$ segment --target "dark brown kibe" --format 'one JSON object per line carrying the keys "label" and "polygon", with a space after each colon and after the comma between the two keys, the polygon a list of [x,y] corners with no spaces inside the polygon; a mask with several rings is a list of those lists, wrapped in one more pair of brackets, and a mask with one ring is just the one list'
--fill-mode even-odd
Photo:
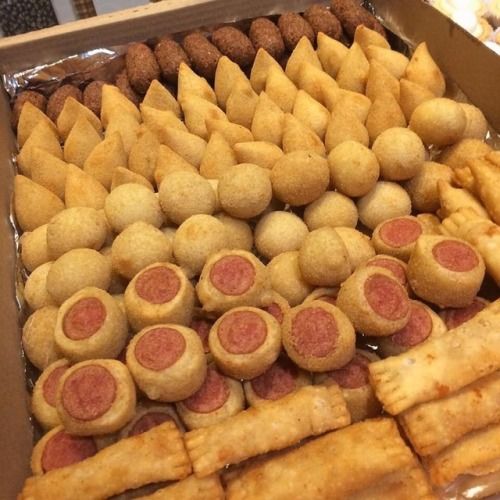
{"label": "dark brown kibe", "polygon": [[[343,33],[352,39],[356,26],[362,24],[377,31],[385,36],[384,28],[370,13],[353,0],[332,0],[330,9],[322,4],[313,4],[302,15],[294,12],[285,12],[278,18],[276,24],[272,19],[260,18],[253,20],[247,33],[233,26],[222,26],[210,33],[194,31],[182,37],[167,35],[160,38],[154,44],[138,43],[131,44],[125,57],[125,68],[115,76],[114,83],[136,106],[140,103],[151,82],[156,79],[162,79],[166,84],[175,85],[181,61],[188,64],[199,74],[212,82],[219,59],[223,54],[239,65],[245,71],[251,67],[258,49],[263,48],[278,61],[286,62],[286,52],[291,53],[301,37],[305,36],[314,44],[317,33],[322,32],[335,39],[340,39]],[[12,127],[16,128],[23,103],[28,101],[43,111],[55,122],[63,107],[65,99],[70,96],[81,102],[99,116],[103,81],[94,81],[82,86],[83,93],[78,87],[68,84],[62,85],[49,96],[48,103],[46,97],[34,90],[25,90],[19,94],[13,104]]]}

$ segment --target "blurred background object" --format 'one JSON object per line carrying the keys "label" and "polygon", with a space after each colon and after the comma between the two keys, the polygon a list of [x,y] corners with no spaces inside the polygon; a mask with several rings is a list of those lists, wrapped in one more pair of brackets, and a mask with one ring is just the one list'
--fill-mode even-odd
{"label": "blurred background object", "polygon": [[52,26],[58,24],[58,20],[55,13],[53,6],[50,0],[0,0],[0,27],[4,36],[8,36],[15,35]]}

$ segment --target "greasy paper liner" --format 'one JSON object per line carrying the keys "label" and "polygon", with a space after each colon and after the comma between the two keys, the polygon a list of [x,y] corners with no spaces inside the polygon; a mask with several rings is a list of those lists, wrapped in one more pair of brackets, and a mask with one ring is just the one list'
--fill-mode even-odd
{"label": "greasy paper liner", "polygon": [[[124,56],[128,45],[120,45],[106,48],[98,48],[66,57],[48,64],[37,66],[26,70],[1,75],[3,85],[12,102],[17,94],[27,88],[36,90],[48,96],[64,82],[80,86],[94,80],[102,80],[113,83],[116,76],[125,67]],[[500,471],[484,476],[461,476],[454,482],[438,492],[442,500],[464,500],[486,498],[500,498]],[[9,220],[14,234],[17,256],[16,279],[16,303],[18,308],[20,325],[24,323],[28,315],[28,310],[23,297],[24,283],[28,275],[22,264],[20,253],[20,240],[21,232],[15,220],[12,202]],[[410,56],[415,45],[411,40],[388,31],[389,39],[392,48]],[[447,80],[447,96],[461,102],[468,102],[467,98],[454,82]],[[112,498],[122,500],[138,497],[152,491],[159,485],[150,485]],[[27,389],[31,394],[38,372],[25,357]],[[500,135],[490,128],[486,140],[489,144],[498,149],[500,145]],[[235,18],[230,21],[247,32],[251,20]],[[270,15],[287,9],[286,2],[281,2],[268,11]],[[396,25],[377,16],[385,27],[399,32]],[[35,441],[41,437],[42,433],[37,423],[31,418],[35,431]],[[13,151],[11,157],[11,167],[17,173],[16,152]],[[170,34],[177,42],[182,40],[185,32]],[[430,159],[437,157],[440,151],[430,147],[429,154]],[[197,28],[208,34],[219,26]],[[365,7],[376,15],[375,8],[365,0]],[[152,38],[149,41],[152,45],[157,38]],[[373,349],[376,348],[368,343],[366,347]],[[167,33],[156,34],[162,36]]]}

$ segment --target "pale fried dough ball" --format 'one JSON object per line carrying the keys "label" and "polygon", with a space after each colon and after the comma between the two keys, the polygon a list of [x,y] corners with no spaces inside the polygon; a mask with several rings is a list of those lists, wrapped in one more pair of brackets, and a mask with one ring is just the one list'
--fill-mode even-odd
{"label": "pale fried dough ball", "polygon": [[97,250],[101,248],[106,238],[108,230],[106,218],[103,212],[89,207],[74,207],[63,210],[52,218],[47,227],[47,247],[52,258],[57,258],[73,248],[91,248]]}
{"label": "pale fried dough ball", "polygon": [[286,299],[292,307],[301,303],[312,291],[313,287],[305,281],[301,274],[298,258],[300,252],[296,251],[291,251],[280,254],[273,258],[267,266],[268,271],[270,276],[272,289]]}
{"label": "pale fried dough ball", "polygon": [[142,221],[159,228],[162,224],[164,219],[157,196],[150,189],[140,184],[131,183],[118,186],[106,197],[104,209],[108,222],[114,231],[118,233],[122,231],[128,226],[138,221]]}
{"label": "pale fried dough ball", "polygon": [[54,306],[46,306],[39,309],[30,315],[23,327],[22,338],[23,349],[25,354],[32,364],[40,370],[44,370],[47,366],[61,357],[55,348],[54,335],[55,327],[57,318],[58,308]]}
{"label": "pale fried dough ball", "polygon": [[308,233],[308,229],[305,223],[296,215],[292,213],[283,211],[275,211],[264,215],[259,221],[255,229],[255,244],[258,251],[267,258],[270,259],[284,252],[298,250],[303,242]]}
{"label": "pale fried dough ball", "polygon": [[207,259],[210,255],[228,247],[228,238],[226,229],[224,224],[211,215],[202,214],[194,215],[187,219],[180,225],[175,234],[173,242],[173,254],[178,265],[184,270],[188,277],[199,275]]}
{"label": "pale fried dough ball", "polygon": [[334,228],[346,247],[351,265],[353,270],[375,256],[376,253],[369,237],[357,230],[349,227],[338,227]]}
{"label": "pale fried dough ball", "polygon": [[328,161],[332,182],[336,189],[347,196],[354,197],[362,196],[372,189],[379,177],[380,169],[376,155],[370,149],[358,142],[354,141],[345,141],[334,148],[328,156]]}
{"label": "pale fried dough ball", "polygon": [[214,212],[216,204],[216,197],[212,186],[207,179],[194,172],[181,170],[173,172],[164,178],[160,186],[159,193],[159,198],[162,210],[169,219],[176,224],[180,224],[192,215],[199,214],[206,214],[210,215]]}
{"label": "pale fried dough ball", "polygon": [[271,180],[274,193],[279,200],[294,206],[298,206],[305,205],[314,201],[320,197],[327,189],[330,181],[330,173],[326,159],[315,153],[307,151],[297,151],[286,154],[274,164],[271,174]]}
{"label": "pale fried dough ball", "polygon": [[56,301],[54,299],[49,293],[47,289],[47,277],[54,262],[48,262],[39,266],[31,273],[26,281],[24,288],[24,298],[29,307],[33,310],[36,310],[49,305],[56,305]]}
{"label": "pale fried dough ball", "polygon": [[112,267],[114,271],[128,279],[132,279],[139,271],[156,262],[167,262],[171,260],[172,254],[172,246],[168,239],[161,230],[145,222],[139,221],[129,226],[115,238],[112,244],[111,253]]}
{"label": "pale fried dough ball", "polygon": [[466,114],[459,103],[447,98],[436,98],[425,101],[414,110],[409,123],[410,127],[422,140],[426,144],[432,144],[438,146],[446,146],[455,143],[461,139],[466,128],[467,123]]}
{"label": "pale fried dough ball", "polygon": [[239,249],[249,251],[251,251],[253,244],[253,236],[252,229],[246,221],[232,217],[224,213],[220,213],[214,216],[223,224],[226,229],[226,233],[228,241],[228,249]]}
{"label": "pale fried dough ball", "polygon": [[246,163],[237,165],[226,172],[219,180],[218,189],[219,201],[222,209],[230,215],[237,218],[248,219],[261,214],[268,206],[272,198],[272,188],[268,171],[254,164]]}
{"label": "pale fried dough ball", "polygon": [[346,227],[356,227],[358,220],[358,213],[355,203],[348,197],[338,192],[328,191],[315,201],[307,206],[304,212],[304,220],[310,231],[326,226],[333,227],[345,226]]}
{"label": "pale fried dough ball", "polygon": [[414,177],[405,183],[405,188],[411,199],[413,209],[419,212],[434,212],[440,208],[440,200],[438,188],[438,181],[441,180],[451,183],[452,177],[452,169],[446,165],[440,163],[429,161],[424,162],[419,171]]}
{"label": "pale fried dough ball", "polygon": [[367,227],[372,230],[380,223],[390,218],[407,215],[411,214],[411,201],[407,192],[398,184],[391,182],[379,181],[371,191],[358,200],[357,204],[360,221]]}
{"label": "pale fried dough ball", "polygon": [[324,227],[315,230],[308,234],[300,248],[298,260],[301,274],[306,281],[313,285],[324,287],[333,287],[338,285],[346,279],[351,273],[351,266],[347,249],[340,237],[332,227]]}
{"label": "pale fried dough ball", "polygon": [[39,266],[51,260],[47,245],[47,224],[38,227],[30,232],[26,232],[22,235],[20,240],[21,246],[21,253],[22,261],[26,269],[31,272]]}
{"label": "pale fried dough ball", "polygon": [[47,290],[56,303],[60,304],[72,295],[83,288],[91,286],[107,290],[110,284],[111,278],[111,262],[109,258],[92,249],[73,249],[63,255],[53,262],[48,273],[46,285]]}
{"label": "pale fried dough ball", "polygon": [[425,160],[426,151],[424,145],[418,135],[410,129],[399,127],[393,127],[382,132],[377,138],[372,146],[372,150],[378,160],[382,177],[387,180],[398,181],[410,179],[419,173],[421,166]]}

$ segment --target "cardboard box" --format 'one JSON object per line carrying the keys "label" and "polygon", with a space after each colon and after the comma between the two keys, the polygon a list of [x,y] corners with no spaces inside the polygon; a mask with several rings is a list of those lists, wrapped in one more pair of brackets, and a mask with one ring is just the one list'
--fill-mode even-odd
{"label": "cardboard box", "polygon": [[[94,48],[111,46],[167,33],[181,31],[201,26],[278,13],[284,9],[302,11],[315,0],[290,0],[284,4],[271,0],[236,1],[232,0],[170,0],[18,36],[0,40],[0,74],[17,71],[53,61]],[[33,432],[29,414],[24,361],[21,355],[19,313],[15,297],[16,257],[13,228],[10,218],[13,173],[10,159],[15,147],[15,138],[9,123],[9,106],[6,93],[2,90],[0,94],[0,169],[2,181],[0,185],[0,294],[2,298],[0,310],[2,346],[0,350],[0,440],[2,447],[0,454],[0,499],[15,499],[28,472],[33,439]],[[472,102],[479,106],[495,127],[500,131],[500,58],[444,16],[419,0],[372,0],[378,13],[385,19],[388,27],[407,40],[415,42],[426,40],[432,53],[443,69],[464,91]]]}

